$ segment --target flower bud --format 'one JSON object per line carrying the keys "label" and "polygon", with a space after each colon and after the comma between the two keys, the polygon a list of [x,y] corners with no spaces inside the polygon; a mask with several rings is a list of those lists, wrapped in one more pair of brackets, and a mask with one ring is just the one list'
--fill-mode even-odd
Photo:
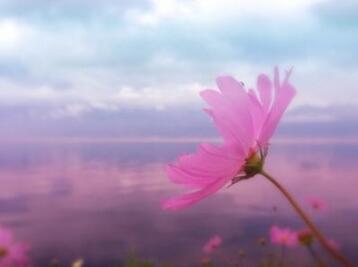
{"label": "flower bud", "polygon": [[299,231],[297,234],[298,239],[301,245],[307,246],[311,246],[314,240],[314,237],[312,233],[309,229],[306,229]]}

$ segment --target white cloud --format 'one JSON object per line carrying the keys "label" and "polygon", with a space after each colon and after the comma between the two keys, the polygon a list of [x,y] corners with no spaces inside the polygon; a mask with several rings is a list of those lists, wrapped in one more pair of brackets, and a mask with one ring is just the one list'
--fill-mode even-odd
{"label": "white cloud", "polygon": [[192,17],[194,14],[191,5],[183,1],[171,0],[152,0],[152,10],[148,12],[141,10],[129,10],[128,12],[130,17],[134,18],[138,23],[148,25],[153,25],[159,22],[163,19],[168,19],[176,17]]}
{"label": "white cloud", "polygon": [[167,88],[153,87],[145,87],[140,89],[128,87],[124,87],[120,89],[118,93],[113,96],[112,100],[116,103],[126,104],[132,106],[151,107],[157,109],[164,109],[169,107],[178,106],[185,106],[197,103],[199,102],[199,93],[205,86],[198,84],[194,83],[192,84],[183,84],[174,86],[172,85],[167,85]]}
{"label": "white cloud", "polygon": [[62,107],[58,107],[53,109],[54,110],[50,110],[48,114],[45,115],[45,117],[57,118],[68,117],[78,117],[80,116],[91,109],[87,106],[82,104],[76,103],[72,104],[68,104]]}
{"label": "white cloud", "polygon": [[[18,83],[13,80],[0,78],[0,105],[23,105],[27,106],[36,105],[52,106],[54,110],[50,114],[55,117],[68,116],[78,116],[92,110],[147,109],[155,109],[159,110],[171,108],[182,108],[205,106],[199,96],[200,91],[207,88],[215,88],[215,76],[211,78],[209,82],[204,82],[168,80],[159,82],[155,80],[142,85],[127,83],[117,77],[115,72],[74,72],[70,71],[59,73],[64,80],[71,82],[64,88],[55,88],[51,83],[31,84]],[[358,69],[344,70],[330,66],[323,68],[324,63],[308,63],[304,61],[294,64],[292,80],[297,89],[297,97],[290,108],[308,105],[322,107],[338,105],[357,105],[358,93],[356,86],[356,80]],[[229,65],[222,69],[216,75],[232,75],[244,82],[245,86],[249,88],[255,87],[257,74],[263,72],[271,76],[273,71],[271,67],[248,64]],[[280,66],[282,72],[289,66]],[[163,62],[173,61],[164,57]],[[158,61],[162,61],[160,56]]]}
{"label": "white cloud", "polygon": [[[356,88],[358,70],[354,67],[334,65],[334,60],[347,54],[353,62],[355,53],[349,47],[332,44],[332,36],[338,36],[337,42],[354,44],[355,34],[350,34],[349,41],[343,31],[336,32],[330,28],[321,33],[323,27],[315,20],[307,22],[306,16],[310,16],[310,8],[322,0],[298,0],[294,1],[264,0],[243,1],[237,0],[153,0],[151,9],[138,9],[127,14],[132,20],[124,20],[120,17],[106,21],[103,16],[72,20],[65,16],[47,24],[40,20],[23,20],[7,17],[0,20],[0,104],[25,104],[48,103],[61,108],[59,114],[78,115],[92,108],[105,109],[115,109],[123,107],[140,108],[147,107],[161,109],[169,107],[196,104],[201,100],[196,93],[208,83],[213,83],[216,76],[222,74],[233,74],[248,85],[254,85],[257,73],[263,71],[271,73],[274,64],[286,64],[296,66],[293,78],[300,92],[293,105],[328,105],[334,103],[357,103],[358,96]],[[272,20],[281,20],[285,23],[270,24]],[[5,61],[16,65],[12,70],[8,65]],[[143,23],[154,28],[142,27]],[[330,51],[337,51],[333,58]]]}
{"label": "white cloud", "polygon": [[150,11],[138,10],[136,12],[130,11],[130,17],[135,19],[138,23],[148,25],[154,25],[163,20],[170,19],[182,21],[187,21],[187,20],[206,23],[216,21],[231,20],[233,19],[238,20],[242,18],[252,17],[277,19],[282,18],[287,19],[291,19],[296,16],[304,15],[308,8],[324,0],[294,0],[290,1],[280,0],[253,0],[249,1],[243,0],[193,0],[189,1],[177,0],[152,0],[152,8]]}
{"label": "white cloud", "polygon": [[18,46],[20,46],[24,45],[25,41],[31,34],[32,33],[30,27],[16,20],[15,20],[7,18],[3,19],[0,19],[0,56],[2,53],[6,53],[10,51],[14,51],[20,47]]}
{"label": "white cloud", "polygon": [[[25,87],[21,84],[17,84],[0,78],[0,105],[20,105],[49,106],[53,109],[48,113],[51,117],[74,116],[79,116],[82,114],[94,109],[99,110],[139,109],[155,109],[160,110],[175,107],[196,105],[200,103],[199,91],[203,89],[203,85],[197,83],[183,84],[165,84],[158,86],[134,87],[120,84],[106,87],[106,85],[99,86],[90,82],[91,81],[79,78],[79,82],[64,90],[57,89],[48,85]],[[115,78],[112,81],[107,83],[115,82]]]}
{"label": "white cloud", "polygon": [[75,63],[80,64],[85,61],[90,61],[97,57],[95,44],[91,42],[93,33],[79,23],[67,24],[54,26],[50,24],[44,24],[28,20],[24,20],[14,17],[0,18],[0,60],[4,58],[8,61],[19,63],[30,69],[32,75],[42,74],[45,72],[53,72],[57,67],[65,65],[70,65]]}

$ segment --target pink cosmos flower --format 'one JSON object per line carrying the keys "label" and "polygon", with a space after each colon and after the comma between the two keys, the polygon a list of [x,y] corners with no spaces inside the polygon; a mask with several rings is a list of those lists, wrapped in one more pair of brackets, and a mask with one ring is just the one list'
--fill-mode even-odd
{"label": "pink cosmos flower", "polygon": [[270,238],[272,243],[275,244],[283,246],[292,247],[298,244],[298,237],[296,232],[291,230],[288,228],[281,228],[275,225],[271,227],[270,232]]}
{"label": "pink cosmos flower", "polygon": [[210,238],[204,246],[203,248],[203,252],[208,254],[214,251],[221,245],[222,241],[221,237],[219,235],[215,235],[211,239]]}
{"label": "pink cosmos flower", "polygon": [[15,241],[13,237],[12,232],[4,228],[0,227],[0,267],[31,267],[30,261],[27,254],[29,249],[28,245]]}
{"label": "pink cosmos flower", "polygon": [[317,197],[311,197],[307,199],[307,201],[311,207],[311,208],[315,210],[320,211],[326,210],[327,206],[326,202],[322,199]]}
{"label": "pink cosmos flower", "polygon": [[216,81],[220,91],[212,90],[201,91],[201,97],[211,106],[205,110],[213,120],[223,139],[223,144],[219,145],[207,144],[200,144],[196,153],[179,157],[175,163],[167,165],[167,173],[171,181],[184,186],[192,192],[167,200],[163,204],[163,209],[179,209],[191,205],[216,192],[230,182],[234,183],[242,179],[251,177],[258,173],[257,167],[262,165],[265,154],[262,148],[266,148],[282,116],[295,94],[295,88],[288,82],[291,71],[287,72],[284,80],[280,81],[278,68],[274,69],[273,83],[266,74],[260,74],[257,79],[257,89],[246,90],[242,83],[229,76],[218,77]]}

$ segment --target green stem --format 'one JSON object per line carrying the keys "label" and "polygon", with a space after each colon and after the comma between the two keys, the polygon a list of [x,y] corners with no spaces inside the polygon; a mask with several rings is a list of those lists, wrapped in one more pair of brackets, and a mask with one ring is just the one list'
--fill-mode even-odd
{"label": "green stem", "polygon": [[263,170],[262,169],[261,174],[262,175],[270,181],[287,199],[290,203],[291,205],[298,214],[303,220],[310,229],[322,246],[323,247],[339,262],[344,266],[349,267],[353,267],[353,264],[349,261],[337,250],[332,247],[324,236],[307,215],[299,205],[297,202],[285,188],[277,181],[270,175]]}

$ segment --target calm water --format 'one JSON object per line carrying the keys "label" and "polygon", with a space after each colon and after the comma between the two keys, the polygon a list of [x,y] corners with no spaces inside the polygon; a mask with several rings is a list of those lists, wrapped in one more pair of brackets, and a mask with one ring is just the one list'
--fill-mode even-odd
{"label": "calm water", "polygon": [[[193,152],[196,144],[173,144],[154,143],[150,144],[20,144],[2,145],[0,153],[0,223],[14,230],[18,239],[27,240],[32,246],[32,256],[37,266],[44,266],[55,257],[66,263],[75,258],[84,257],[88,266],[111,266],[115,263],[119,263],[132,251],[146,258],[159,262],[175,262],[177,266],[196,266],[202,256],[201,247],[214,233],[223,236],[223,247],[213,256],[217,262],[238,258],[238,251],[243,248],[247,253],[246,265],[250,266],[252,258],[268,253],[258,246],[256,240],[262,236],[266,236],[271,223],[302,229],[302,224],[279,193],[264,178],[258,177],[224,190],[191,208],[180,212],[162,212],[159,207],[161,200],[178,192],[178,188],[170,184],[163,171],[164,164],[173,160],[178,154]],[[266,168],[283,182],[306,207],[305,198],[312,196],[322,197],[329,204],[329,209],[322,212],[310,212],[319,226],[341,245],[341,249],[357,264],[358,233],[358,145],[323,145],[294,144],[290,145],[275,145],[271,148]],[[306,255],[302,249],[294,249],[290,255]],[[279,248],[269,247],[274,252]],[[278,211],[273,211],[274,205]]]}

